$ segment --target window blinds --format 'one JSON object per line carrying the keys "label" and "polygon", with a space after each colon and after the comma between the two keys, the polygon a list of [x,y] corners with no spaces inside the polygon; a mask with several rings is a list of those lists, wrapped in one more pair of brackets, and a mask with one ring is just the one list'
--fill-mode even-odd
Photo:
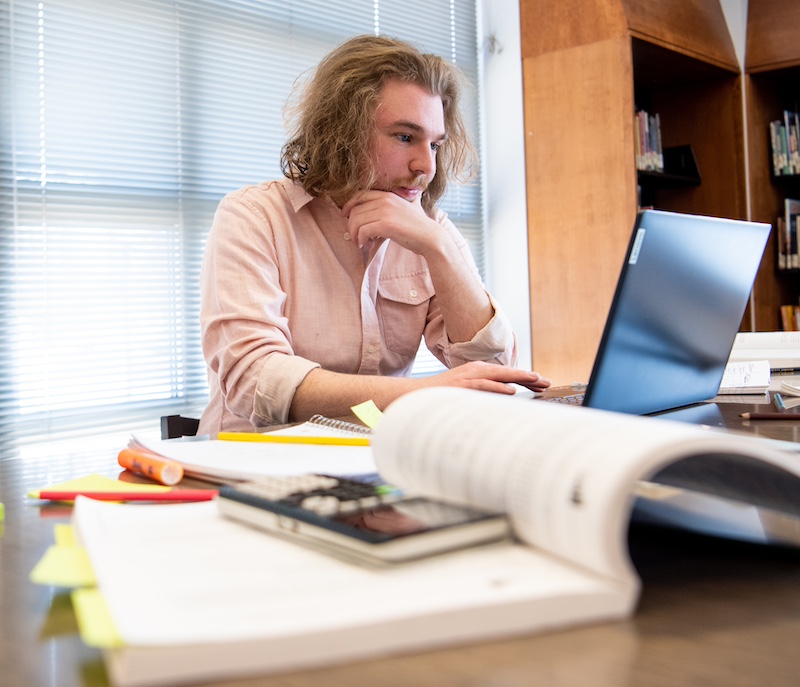
{"label": "window blinds", "polygon": [[[378,33],[405,39],[456,62],[477,85],[478,67],[475,3],[450,0],[286,0],[278,1],[150,0],[0,0],[0,286],[3,298],[0,308],[0,429],[7,448],[16,442],[146,423],[155,426],[161,413],[198,412],[207,400],[206,371],[199,344],[199,272],[205,239],[217,204],[225,192],[280,175],[278,153],[285,138],[282,110],[296,79],[343,39],[362,33]],[[470,242],[479,265],[483,267],[483,214],[480,183],[451,190],[443,205]],[[478,93],[473,91],[465,108],[474,132],[478,132]]]}

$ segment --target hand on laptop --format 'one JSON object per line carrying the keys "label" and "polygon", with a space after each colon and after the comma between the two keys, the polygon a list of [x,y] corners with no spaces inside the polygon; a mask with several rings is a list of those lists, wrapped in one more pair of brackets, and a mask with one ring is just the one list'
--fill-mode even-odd
{"label": "hand on laptop", "polygon": [[421,380],[423,386],[450,386],[468,388],[512,395],[516,393],[515,385],[519,385],[535,392],[542,392],[552,384],[550,380],[533,371],[528,371],[480,361],[473,361]]}

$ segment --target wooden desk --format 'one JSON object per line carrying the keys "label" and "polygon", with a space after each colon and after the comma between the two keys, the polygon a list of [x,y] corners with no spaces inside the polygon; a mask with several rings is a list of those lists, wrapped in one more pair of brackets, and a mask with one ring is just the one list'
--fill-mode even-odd
{"label": "wooden desk", "polygon": [[[448,687],[509,687],[540,685],[548,687],[737,686],[781,687],[800,684],[800,552],[756,547],[636,527],[630,532],[634,559],[645,584],[637,615],[630,620],[539,635],[286,675],[259,677],[227,683],[239,687],[316,687],[332,685],[375,687],[425,686]],[[53,524],[68,521],[69,509],[40,505],[25,498],[27,490],[92,472],[118,477],[115,451],[87,455],[55,455],[24,461],[12,459],[0,461],[0,499],[6,506],[6,521],[0,528],[0,685],[11,687],[104,687],[108,685],[100,653],[84,646],[78,636],[68,594],[61,590],[31,584],[27,576],[52,540]],[[783,434],[795,432],[794,427],[772,427],[761,432]]]}

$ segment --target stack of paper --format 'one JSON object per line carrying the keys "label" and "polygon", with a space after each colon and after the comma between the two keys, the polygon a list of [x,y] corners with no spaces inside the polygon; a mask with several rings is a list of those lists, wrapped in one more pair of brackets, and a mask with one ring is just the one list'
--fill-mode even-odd
{"label": "stack of paper", "polygon": [[185,474],[209,481],[250,480],[265,476],[280,476],[321,473],[336,476],[349,476],[375,474],[376,470],[370,446],[325,445],[211,440],[199,437],[193,440],[163,440],[142,436],[135,436],[133,440],[135,445],[182,464]]}
{"label": "stack of paper", "polygon": [[720,385],[719,394],[764,394],[769,388],[771,376],[769,360],[753,360],[755,361],[728,362]]}

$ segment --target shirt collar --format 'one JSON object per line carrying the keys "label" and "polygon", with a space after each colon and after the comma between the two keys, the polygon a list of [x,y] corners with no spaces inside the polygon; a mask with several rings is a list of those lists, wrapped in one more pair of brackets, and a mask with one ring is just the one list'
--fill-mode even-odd
{"label": "shirt collar", "polygon": [[299,182],[288,179],[284,179],[284,186],[289,200],[294,211],[297,212],[316,198],[305,190]]}

